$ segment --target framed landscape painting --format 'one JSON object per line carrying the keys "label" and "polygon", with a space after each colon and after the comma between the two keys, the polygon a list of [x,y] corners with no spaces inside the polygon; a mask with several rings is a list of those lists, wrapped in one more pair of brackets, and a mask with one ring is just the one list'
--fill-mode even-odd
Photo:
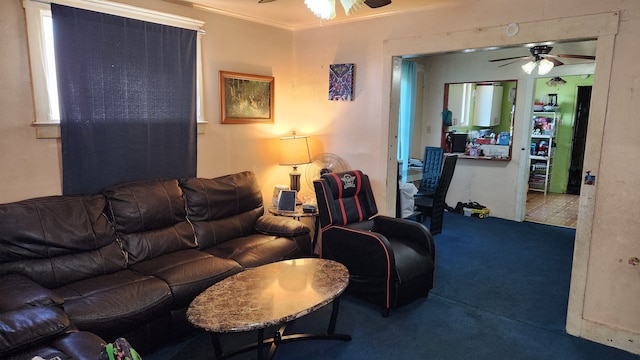
{"label": "framed landscape painting", "polygon": [[274,123],[274,77],[239,73],[224,71],[220,71],[219,79],[220,85],[221,123],[226,124]]}

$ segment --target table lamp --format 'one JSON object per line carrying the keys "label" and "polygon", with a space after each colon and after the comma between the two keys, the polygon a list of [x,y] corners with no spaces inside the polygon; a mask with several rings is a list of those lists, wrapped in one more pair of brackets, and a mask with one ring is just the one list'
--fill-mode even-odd
{"label": "table lamp", "polygon": [[[297,136],[295,130],[292,135],[292,136],[280,138],[280,158],[279,165],[292,166],[293,170],[289,173],[290,177],[290,190],[300,191],[300,178],[301,174],[297,169],[298,165],[310,163],[310,154],[308,145],[307,136]],[[296,202],[297,206],[302,203],[297,197]]]}

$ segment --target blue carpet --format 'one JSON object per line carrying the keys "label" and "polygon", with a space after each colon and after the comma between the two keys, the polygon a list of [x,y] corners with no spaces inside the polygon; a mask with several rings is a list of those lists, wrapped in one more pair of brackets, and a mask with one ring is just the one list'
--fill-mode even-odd
{"label": "blue carpet", "polygon": [[[576,360],[627,359],[640,360],[639,356],[568,335],[564,332],[575,230],[530,223],[519,223],[495,218],[477,219],[446,213],[443,232],[435,237],[437,246],[435,287],[427,299],[421,299],[399,309],[392,310],[389,318],[381,318],[379,308],[349,296],[342,296],[337,332],[352,334],[351,342],[331,341],[310,341],[284,344],[277,350],[276,359],[457,359],[491,359],[534,360],[551,359]],[[145,356],[145,360],[187,359],[192,360],[206,359],[213,353],[208,334],[199,333],[194,336]],[[331,307],[326,307],[293,323],[292,331],[320,332],[326,328]],[[222,338],[226,350],[256,340],[256,332],[228,334]],[[255,353],[248,353],[233,359],[255,359]]]}

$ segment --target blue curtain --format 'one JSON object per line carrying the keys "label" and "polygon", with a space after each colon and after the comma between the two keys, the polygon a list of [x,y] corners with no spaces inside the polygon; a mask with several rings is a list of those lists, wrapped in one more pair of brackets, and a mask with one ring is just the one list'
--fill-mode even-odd
{"label": "blue curtain", "polygon": [[97,193],[105,186],[122,182],[162,178],[194,177],[196,173],[197,148],[196,105],[196,57],[197,35],[195,31],[162,25],[59,5],[51,3],[59,99],[60,104],[63,180],[63,194]]}
{"label": "blue curtain", "polygon": [[402,60],[401,71],[400,98],[399,110],[398,149],[397,158],[402,161],[401,175],[403,180],[407,178],[407,174],[414,122],[416,97],[416,81],[417,75],[416,64],[412,61]]}

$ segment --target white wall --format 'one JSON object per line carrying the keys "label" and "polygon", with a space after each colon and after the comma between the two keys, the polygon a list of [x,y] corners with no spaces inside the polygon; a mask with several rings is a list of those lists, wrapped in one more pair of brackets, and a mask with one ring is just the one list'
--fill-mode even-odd
{"label": "white wall", "polygon": [[[318,134],[327,135],[326,150],[346,157],[353,167],[361,168],[372,176],[378,207],[391,214],[393,210],[393,182],[396,173],[383,159],[393,161],[395,157],[394,139],[397,114],[392,101],[392,56],[425,53],[439,53],[477,47],[559,39],[572,40],[601,36],[598,47],[594,97],[587,166],[597,171],[598,184],[584,191],[577,234],[568,328],[571,333],[614,346],[640,353],[640,309],[636,301],[640,294],[637,268],[628,264],[628,258],[640,254],[640,246],[635,240],[639,229],[634,218],[637,212],[631,199],[639,184],[638,169],[625,165],[638,156],[637,127],[637,98],[640,68],[630,60],[640,56],[640,48],[631,44],[640,32],[640,2],[616,1],[607,4],[597,1],[578,1],[525,3],[494,0],[481,3],[462,1],[424,11],[346,25],[329,26],[295,32],[296,82],[308,90],[297,105],[299,110],[311,114],[312,121],[324,124]],[[493,214],[510,219],[517,219],[517,204],[523,200],[517,184],[526,184],[526,178],[519,178],[527,164],[517,150],[510,162],[482,164],[476,160],[460,161],[450,192],[478,201],[491,204]],[[357,65],[356,101],[338,106],[323,99],[327,73],[322,67],[334,62],[353,62]],[[526,100],[526,94],[533,90],[533,82],[525,78],[518,83],[518,109],[532,108],[532,99]],[[516,120],[515,149],[524,142],[529,117],[521,114]],[[575,17],[600,13],[611,18],[610,25],[586,21],[567,27]],[[425,118],[440,118],[442,90],[425,89],[425,96],[433,95],[439,111],[436,115],[425,108]],[[521,24],[520,40],[506,37],[503,29],[510,21]],[[489,72],[470,79],[467,74],[451,81],[487,80]],[[522,75],[506,76],[494,71],[492,80],[522,78]],[[624,161],[615,153],[626,155]],[[613,133],[622,138],[610,138]]]}

